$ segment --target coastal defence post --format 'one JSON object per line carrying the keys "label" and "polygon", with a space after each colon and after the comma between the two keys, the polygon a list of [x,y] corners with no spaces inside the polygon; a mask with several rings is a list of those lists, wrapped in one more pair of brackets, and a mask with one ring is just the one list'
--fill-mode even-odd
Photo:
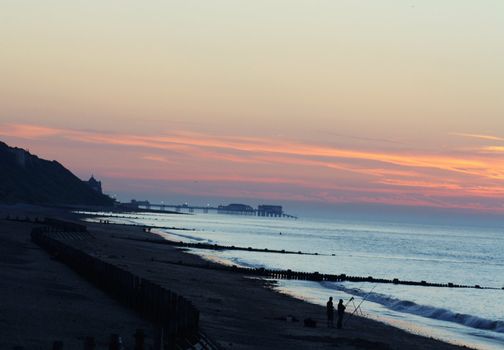
{"label": "coastal defence post", "polygon": [[[160,332],[159,349],[178,349],[188,348],[200,341],[199,320],[199,310],[189,301],[183,297],[153,282],[132,273],[117,266],[99,259],[56,238],[59,234],[66,238],[69,234],[80,239],[94,238],[86,229],[84,225],[72,226],[73,223],[67,223],[59,220],[53,221],[45,221],[48,226],[32,228],[31,237],[32,241],[43,248],[56,258],[67,265],[96,286],[127,306],[138,312],[141,316],[156,324]],[[77,229],[73,232],[66,232],[62,227]]]}

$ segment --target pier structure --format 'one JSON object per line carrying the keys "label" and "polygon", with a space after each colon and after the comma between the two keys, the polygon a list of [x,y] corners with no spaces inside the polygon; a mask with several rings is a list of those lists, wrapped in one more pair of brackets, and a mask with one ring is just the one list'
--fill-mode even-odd
{"label": "pier structure", "polygon": [[284,214],[282,207],[283,206],[273,205],[259,205],[257,211],[257,215],[259,216],[274,217],[282,217]]}
{"label": "pier structure", "polygon": [[273,205],[263,204],[255,208],[247,204],[233,203],[227,205],[211,206],[209,204],[205,206],[197,205],[189,205],[188,203],[180,204],[168,204],[163,202],[159,203],[151,203],[147,201],[139,201],[133,200],[129,203],[122,203],[121,206],[128,209],[136,210],[141,209],[167,211],[172,211],[190,213],[201,212],[206,214],[209,213],[213,213],[235,215],[242,215],[266,217],[286,218],[297,219],[296,216],[285,213],[281,205]]}
{"label": "pier structure", "polygon": [[257,211],[252,207],[248,205],[244,204],[240,204],[234,203],[233,204],[225,205],[219,205],[217,208],[217,213],[222,214],[229,214],[248,215],[256,215]]}

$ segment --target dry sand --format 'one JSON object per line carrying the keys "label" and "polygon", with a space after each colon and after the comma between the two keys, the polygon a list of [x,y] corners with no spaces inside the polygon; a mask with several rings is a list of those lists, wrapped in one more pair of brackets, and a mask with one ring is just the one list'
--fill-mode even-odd
{"label": "dry sand", "polygon": [[[349,329],[338,330],[325,327],[325,308],[272,291],[266,281],[250,278],[234,273],[160,262],[159,260],[194,264],[207,263],[200,258],[170,246],[128,240],[123,238],[152,238],[152,234],[143,232],[140,228],[111,225],[89,224],[88,228],[97,238],[91,241],[74,241],[73,244],[106,260],[159,283],[191,300],[201,312],[201,328],[211,338],[225,349],[415,349],[460,349],[464,348],[436,340],[408,333],[399,329],[365,318],[355,318]],[[0,319],[0,349],[23,338],[26,344],[43,345],[54,339],[77,341],[85,335],[94,335],[106,340],[109,333],[118,333],[129,338],[136,328],[150,329],[147,324],[100,292],[61,264],[52,260],[28,240],[31,225],[1,221],[0,231],[1,249],[1,276],[6,283],[1,284],[2,301]],[[304,328],[302,320],[309,317],[318,321],[318,328]],[[301,322],[288,322],[284,320],[287,315],[292,315]],[[69,216],[55,211],[54,216]],[[42,347],[26,347],[49,349],[46,345]],[[38,209],[30,214],[37,215]]]}
{"label": "dry sand", "polygon": [[85,281],[81,277],[59,262],[50,259],[48,254],[30,241],[31,224],[10,222],[0,219],[0,349],[11,349],[15,346],[21,346],[28,350],[51,350],[53,341],[60,340],[64,342],[64,349],[81,349],[85,336],[94,336],[99,349],[106,349],[112,333],[120,334],[129,350],[133,348],[133,334],[137,328],[143,328],[152,337],[152,326],[148,323]]}

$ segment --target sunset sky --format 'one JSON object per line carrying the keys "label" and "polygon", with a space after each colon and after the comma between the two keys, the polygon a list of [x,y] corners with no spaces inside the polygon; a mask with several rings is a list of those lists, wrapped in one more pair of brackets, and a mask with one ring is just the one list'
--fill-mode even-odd
{"label": "sunset sky", "polygon": [[0,139],[10,145],[26,148],[41,157],[58,160],[83,179],[93,174],[103,181],[105,191],[125,201],[133,197],[155,201],[213,203],[231,200],[254,203],[376,204],[472,210],[479,212],[504,212],[504,0],[373,1],[340,0],[170,1],[134,1],[0,0]]}

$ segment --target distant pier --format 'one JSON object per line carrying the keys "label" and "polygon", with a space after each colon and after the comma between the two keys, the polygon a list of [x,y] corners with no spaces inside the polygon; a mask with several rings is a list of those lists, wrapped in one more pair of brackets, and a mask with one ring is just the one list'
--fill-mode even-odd
{"label": "distant pier", "polygon": [[297,216],[291,215],[284,212],[282,206],[276,205],[269,205],[263,204],[255,208],[249,205],[234,203],[226,205],[220,205],[216,207],[208,205],[206,206],[195,206],[187,204],[177,204],[155,203],[151,203],[147,201],[139,201],[133,200],[129,203],[122,203],[121,205],[123,208],[135,210],[141,209],[167,211],[174,210],[172,211],[191,213],[199,212],[207,214],[212,212],[213,213],[235,215],[243,215],[265,217],[297,219]]}

